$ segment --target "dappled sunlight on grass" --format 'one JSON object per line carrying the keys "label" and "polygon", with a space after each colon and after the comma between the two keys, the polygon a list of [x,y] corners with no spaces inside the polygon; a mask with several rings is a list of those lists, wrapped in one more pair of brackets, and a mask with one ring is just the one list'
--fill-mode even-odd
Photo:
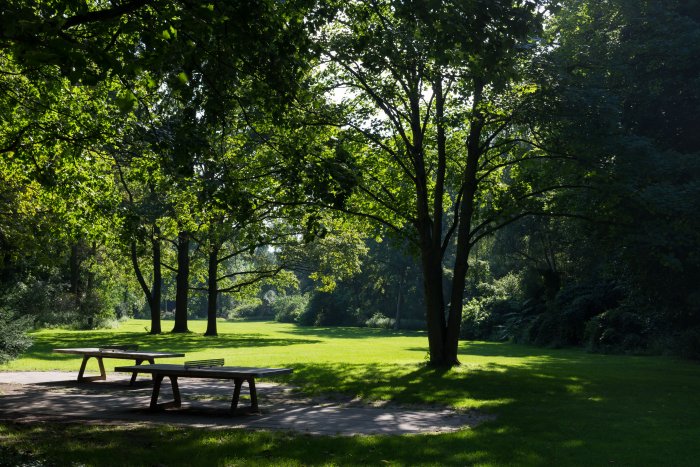
{"label": "dappled sunlight on grass", "polygon": [[[206,322],[190,322],[191,333],[151,336],[144,331],[147,321],[130,321],[117,330],[84,331],[44,330],[34,333],[35,344],[24,357],[0,369],[52,369],[77,371],[80,357],[51,354],[52,347],[97,346],[107,343],[137,343],[142,349],[186,352],[186,359],[223,358],[230,364],[292,367],[295,373],[279,380],[297,386],[302,392],[344,402],[360,399],[488,412],[496,418],[477,427],[450,434],[420,436],[332,438],[265,432],[189,430],[171,427],[144,428],[70,427],[65,430],[14,428],[0,432],[3,440],[47,439],[40,449],[52,458],[96,465],[114,465],[128,445],[131,463],[176,465],[193,452],[202,453],[201,464],[292,465],[385,463],[403,465],[434,463],[445,465],[483,464],[552,465],[597,465],[613,463],[627,465],[692,465],[700,455],[696,441],[700,435],[700,369],[697,364],[664,358],[593,355],[578,350],[546,349],[504,343],[464,342],[460,344],[460,366],[445,371],[426,366],[427,340],[424,333],[348,328],[304,328],[289,324],[254,322],[220,322],[220,337],[203,337]],[[79,441],[52,444],[63,437]]]}

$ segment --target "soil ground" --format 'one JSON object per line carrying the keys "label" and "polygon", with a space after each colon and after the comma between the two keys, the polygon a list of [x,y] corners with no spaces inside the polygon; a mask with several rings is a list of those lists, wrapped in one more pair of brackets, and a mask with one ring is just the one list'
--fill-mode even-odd
{"label": "soil ground", "polygon": [[[442,407],[421,407],[390,404],[369,404],[340,397],[310,398],[302,395],[292,387],[265,382],[257,383],[260,413],[230,416],[229,409],[233,382],[221,380],[178,379],[183,402],[182,408],[156,412],[148,411],[152,387],[149,379],[141,377],[134,386],[129,386],[129,376],[108,373],[108,380],[77,384],[75,373],[61,372],[0,372],[0,419],[31,423],[47,421],[60,422],[117,423],[127,422],[181,425],[208,428],[239,428],[281,430],[324,435],[347,435],[440,433],[473,427],[492,417],[474,411],[460,412]],[[163,382],[160,400],[167,401],[171,396],[169,380]],[[244,406],[248,403],[245,384],[240,405]]]}

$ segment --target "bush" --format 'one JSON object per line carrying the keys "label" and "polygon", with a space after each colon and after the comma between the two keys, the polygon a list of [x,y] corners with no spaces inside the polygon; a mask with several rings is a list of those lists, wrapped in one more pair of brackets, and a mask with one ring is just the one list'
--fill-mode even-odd
{"label": "bush", "polygon": [[370,318],[364,323],[368,327],[375,328],[390,329],[394,328],[395,320],[377,312]]}
{"label": "bush", "polygon": [[344,300],[338,300],[340,294],[316,291],[312,295],[309,300],[308,305],[298,319],[299,324],[310,326],[356,326],[365,323],[356,321],[356,313],[346,307],[348,301]]}
{"label": "bush", "polygon": [[290,295],[288,296],[278,296],[271,306],[274,315],[274,319],[279,322],[290,323],[297,322],[307,307],[310,299],[304,295]]}
{"label": "bush", "polygon": [[506,299],[500,299],[493,297],[487,297],[479,299],[472,299],[464,306],[460,334],[461,339],[475,340],[488,339],[495,340],[504,340],[512,337],[504,334],[508,320],[518,313],[519,307],[515,301]]}
{"label": "bush", "polygon": [[0,364],[16,358],[24,352],[31,344],[31,340],[27,333],[32,324],[32,318],[29,316],[19,316],[5,308],[0,308]]}
{"label": "bush", "polygon": [[228,318],[231,319],[240,319],[263,320],[272,319],[274,315],[271,307],[264,305],[261,300],[257,299],[243,302],[234,307],[229,313]]}
{"label": "bush", "polygon": [[[510,320],[514,327],[520,326],[520,332],[516,329],[511,330],[517,340],[535,345],[552,347],[579,346],[587,342],[591,320],[607,311],[618,307],[624,296],[622,289],[612,282],[595,282],[597,283],[574,284],[561,289],[552,299],[543,299],[544,295],[538,298],[532,298],[524,305],[520,315],[520,321]],[[633,336],[628,344],[632,345]]]}
{"label": "bush", "polygon": [[586,326],[585,337],[588,348],[593,351],[610,352],[626,352],[637,353],[646,349],[646,326],[643,318],[637,313],[625,306],[621,306],[603,313],[590,320]]}
{"label": "bush", "polygon": [[80,321],[80,316],[76,307],[75,296],[66,292],[69,286],[67,283],[36,279],[30,276],[16,284],[10,293],[4,296],[3,300],[7,308],[22,316],[33,315],[38,326],[45,326],[72,325]]}
{"label": "bush", "polygon": [[129,316],[124,310],[131,305],[124,302],[124,294],[122,289],[117,295],[115,287],[93,287],[81,296],[80,301],[76,300],[76,295],[68,291],[71,285],[61,279],[57,271],[51,271],[44,279],[28,276],[14,284],[8,293],[3,294],[2,301],[7,308],[22,316],[32,315],[37,326],[49,327],[62,326],[80,329],[93,329],[108,326],[113,323],[119,310],[120,316]]}
{"label": "bush", "polygon": [[513,316],[518,314],[520,310],[519,302],[523,294],[520,285],[521,279],[518,275],[511,273],[490,282],[480,282],[475,287],[476,296],[464,304],[459,338],[471,340],[505,340],[513,338],[510,334],[511,327],[507,325]]}

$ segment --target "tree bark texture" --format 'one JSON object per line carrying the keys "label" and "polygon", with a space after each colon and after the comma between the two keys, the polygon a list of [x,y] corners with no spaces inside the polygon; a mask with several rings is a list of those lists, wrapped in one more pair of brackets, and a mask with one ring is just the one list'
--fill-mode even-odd
{"label": "tree bark texture", "polygon": [[474,205],[477,187],[477,174],[478,164],[482,154],[481,139],[484,124],[482,115],[479,109],[482,101],[483,84],[477,79],[475,85],[472,120],[466,146],[467,154],[467,162],[463,176],[463,195],[459,209],[459,224],[457,230],[457,245],[453,271],[452,289],[450,296],[449,309],[445,347],[443,351],[447,362],[451,365],[459,364],[458,357],[458,350],[459,336],[463,309],[463,299],[468,269],[468,260],[472,246],[471,241],[471,226],[474,213]]}
{"label": "tree bark texture", "polygon": [[189,282],[190,263],[189,250],[189,233],[183,231],[178,234],[177,251],[177,261],[178,265],[176,279],[175,322],[172,332],[178,333],[183,332],[188,332],[187,314],[188,304]]}
{"label": "tree bark texture", "polygon": [[208,289],[207,312],[207,327],[205,335],[210,336],[217,336],[217,319],[218,299],[218,281],[217,277],[218,273],[218,261],[219,247],[212,247],[208,259]]}
{"label": "tree bark texture", "polygon": [[137,246],[136,239],[131,242],[131,261],[138,281],[147,300],[150,312],[151,322],[150,334],[158,334],[162,333],[160,315],[160,305],[162,285],[160,242],[157,235],[158,232],[156,228],[154,236],[151,241],[152,247],[153,279],[151,288],[147,285],[138,262]]}
{"label": "tree bark texture", "polygon": [[436,111],[438,150],[437,182],[433,192],[433,213],[429,213],[427,185],[423,180],[422,164],[417,165],[417,220],[416,225],[421,243],[421,255],[426,303],[426,314],[429,344],[429,361],[432,366],[447,367],[459,365],[458,350],[463,301],[469,257],[472,246],[471,241],[471,229],[477,185],[477,172],[479,160],[483,151],[481,140],[484,123],[479,108],[482,101],[483,84],[479,80],[475,80],[474,101],[472,105],[473,112],[466,144],[466,164],[462,179],[462,196],[458,210],[456,237],[456,251],[449,302],[445,303],[442,265],[444,257],[442,215],[443,207],[441,201],[444,195],[445,139],[443,124],[443,110],[442,87],[439,82],[435,85],[436,95]]}
{"label": "tree bark texture", "polygon": [[161,248],[159,236],[159,231],[156,227],[154,236],[152,240],[152,249],[153,275],[152,292],[149,298],[149,306],[151,314],[151,334],[159,334],[162,332],[161,323],[161,307],[162,285],[161,252]]}

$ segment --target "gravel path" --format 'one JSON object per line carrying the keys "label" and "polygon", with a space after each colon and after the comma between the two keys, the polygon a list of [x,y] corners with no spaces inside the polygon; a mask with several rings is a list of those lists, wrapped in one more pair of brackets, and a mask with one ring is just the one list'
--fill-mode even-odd
{"label": "gravel path", "polygon": [[[216,380],[179,379],[183,408],[154,413],[148,410],[151,392],[150,380],[141,377],[133,387],[128,386],[129,378],[120,374],[108,374],[108,381],[77,384],[76,373],[60,372],[0,372],[0,419],[30,422],[51,421],[81,421],[97,423],[115,423],[121,421],[170,424],[211,428],[242,428],[293,431],[311,434],[335,435],[386,434],[390,435],[449,432],[472,427],[493,417],[473,411],[462,413],[443,408],[422,408],[388,405],[376,406],[350,401],[342,402],[317,398],[307,398],[296,393],[291,387],[262,382],[257,384],[261,414],[229,416],[227,411],[232,393],[232,382]],[[168,400],[170,387],[166,378],[161,393],[161,400]],[[242,397],[241,406],[245,406],[248,402]],[[247,392],[244,385],[243,397]]]}

